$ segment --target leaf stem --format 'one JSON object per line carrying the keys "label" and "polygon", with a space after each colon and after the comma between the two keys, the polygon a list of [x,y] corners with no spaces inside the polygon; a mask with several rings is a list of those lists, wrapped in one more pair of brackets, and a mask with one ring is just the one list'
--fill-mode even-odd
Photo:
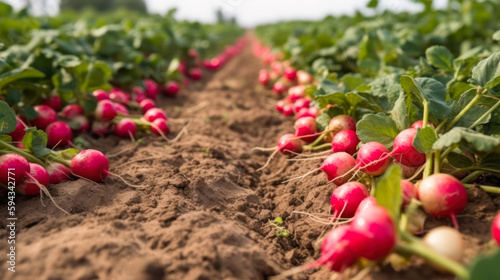
{"label": "leaf stem", "polygon": [[[475,104],[479,101],[482,96],[483,91],[480,87],[479,89],[478,87],[476,96],[470,101],[468,105],[461,110],[458,115],[457,114],[448,125],[446,129],[446,131],[449,131]],[[468,91],[472,90],[474,89],[470,89]]]}
{"label": "leaf stem", "polygon": [[441,161],[441,150],[435,150],[434,161],[434,173],[440,173]]}
{"label": "leaf stem", "polygon": [[315,141],[308,145],[304,145],[303,148],[303,149],[308,150],[312,150],[312,148],[318,145],[324,138],[330,131],[328,130],[326,131],[324,131]]}
{"label": "leaf stem", "polygon": [[424,101],[423,104],[423,123],[422,127],[424,127],[424,129],[427,125],[429,117],[429,103],[428,101]]}
{"label": "leaf stem", "polygon": [[36,163],[40,165],[45,166],[45,164],[38,158],[31,154],[25,150],[17,148],[3,141],[0,141],[0,148],[11,151],[12,152],[20,155],[24,157],[28,160],[34,163]]}
{"label": "leaf stem", "polygon": [[462,184],[467,188],[473,188],[478,187],[482,190],[488,193],[500,194],[500,187],[489,186],[474,184]]}
{"label": "leaf stem", "polygon": [[467,183],[480,175],[486,172],[481,170],[477,170],[473,172],[467,176],[463,179],[460,181],[463,183]]}
{"label": "leaf stem", "polygon": [[500,106],[500,101],[496,101],[498,102],[486,112],[470,126],[469,129],[471,129],[478,125],[489,115]]}
{"label": "leaf stem", "polygon": [[426,158],[425,167],[423,175],[423,179],[424,179],[431,175],[432,173],[433,158],[433,154],[432,152],[428,152],[427,154],[426,152]]}
{"label": "leaf stem", "polygon": [[315,146],[303,146],[303,150],[313,151],[317,151],[322,150],[326,148],[331,148],[331,143],[326,143],[321,145]]}

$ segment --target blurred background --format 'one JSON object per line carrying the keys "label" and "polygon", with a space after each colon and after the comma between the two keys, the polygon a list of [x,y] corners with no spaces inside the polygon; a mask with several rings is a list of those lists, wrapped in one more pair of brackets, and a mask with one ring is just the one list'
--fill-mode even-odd
{"label": "blurred background", "polygon": [[[379,2],[376,10],[391,10],[396,12],[409,11],[421,11],[424,6],[418,3],[433,2],[422,0],[381,0],[377,1],[369,0],[333,0],[329,1],[325,0],[230,0],[109,0],[105,1],[101,0],[0,0],[11,5],[17,10],[27,8],[30,14],[41,16],[49,16],[58,14],[62,10],[71,10],[92,12],[90,10],[109,11],[126,8],[141,13],[153,13],[164,14],[177,7],[177,18],[206,23],[217,22],[217,15],[215,11],[220,10],[230,17],[234,17],[241,26],[248,27],[253,27],[260,24],[295,19],[306,19],[315,20],[323,18],[328,15],[334,15],[353,14],[357,11],[367,14],[376,12],[366,7],[368,2]],[[447,0],[435,0],[432,5],[436,8],[443,8],[447,6]]]}

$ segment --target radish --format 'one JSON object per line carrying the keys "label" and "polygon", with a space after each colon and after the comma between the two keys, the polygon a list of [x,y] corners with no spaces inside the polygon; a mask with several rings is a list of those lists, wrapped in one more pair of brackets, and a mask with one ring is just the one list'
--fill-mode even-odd
{"label": "radish", "polygon": [[190,56],[192,58],[196,59],[198,56],[197,52],[195,52],[197,51],[193,49],[189,49],[188,52],[188,56]]}
{"label": "radish", "polygon": [[341,185],[346,182],[350,178],[347,178],[355,168],[356,162],[352,156],[344,152],[340,152],[331,155],[326,158],[323,162],[319,170],[323,171],[327,175],[327,179],[337,185]]}
{"label": "radish", "polygon": [[277,102],[275,107],[278,112],[283,113],[284,108],[285,104],[286,103],[282,100],[281,100]]}
{"label": "radish", "polygon": [[372,207],[378,205],[374,196],[369,196],[365,198],[364,198],[358,206],[355,215],[357,215],[361,212],[367,210],[368,210]]}
{"label": "radish", "polygon": [[269,84],[270,80],[270,76],[267,70],[263,69],[261,70],[260,70],[258,78],[259,83],[265,86],[267,86]]}
{"label": "radish", "polygon": [[110,173],[108,171],[109,167],[109,163],[107,158],[102,152],[95,150],[91,149],[87,149],[80,152],[71,160],[70,164],[70,168],[72,172],[76,175],[93,181],[98,183],[103,181]]}
{"label": "radish", "polygon": [[390,155],[395,157],[396,160],[402,164],[411,167],[416,167],[420,166],[425,163],[426,159],[426,155],[424,153],[420,153],[413,145],[413,141],[417,133],[417,128],[410,128],[405,130],[404,130],[398,134],[394,141],[394,147]]}
{"label": "radish", "polygon": [[410,204],[412,200],[417,198],[417,189],[414,184],[407,180],[401,180],[400,183],[401,183],[402,199],[402,207],[404,207]]}
{"label": "radish", "polygon": [[281,63],[277,61],[276,61],[271,64],[271,67],[273,70],[277,75],[281,75],[283,71],[283,67]]}
{"label": "radish", "polygon": [[297,113],[296,118],[299,119],[305,117],[311,117],[316,118],[318,113],[318,111],[317,107],[313,106],[308,108],[303,108]]}
{"label": "radish", "polygon": [[130,100],[130,96],[124,92],[120,90],[113,90],[109,95],[109,100],[110,98],[113,102],[118,103],[122,105],[127,105]]}
{"label": "radish", "polygon": [[375,205],[374,205],[356,214],[350,225],[351,229],[362,236],[358,239],[359,244],[363,249],[360,256],[373,261],[382,259],[391,253],[396,243],[396,227],[389,213],[385,208]]}
{"label": "radish", "polygon": [[[410,129],[411,128],[415,128],[416,129],[421,128],[422,130],[423,126],[423,120],[419,120],[415,122],[411,125]],[[428,121],[427,124],[428,127],[429,125],[435,128],[438,127],[433,123]]]}
{"label": "radish", "polygon": [[26,174],[30,172],[30,167],[29,163],[25,158],[20,155],[12,153],[11,153],[0,156],[0,183],[7,186],[9,182],[13,182],[16,184],[20,184],[24,179]]}
{"label": "radish", "polygon": [[77,115],[70,120],[70,127],[72,127],[75,131],[82,132],[89,130],[90,126],[90,125],[89,121],[87,117],[83,115]]}
{"label": "radish", "polygon": [[52,184],[58,184],[64,181],[71,179],[71,170],[66,166],[60,163],[56,162],[53,162],[47,169],[47,171],[49,175],[49,183]]}
{"label": "radish", "polygon": [[305,71],[301,70],[297,71],[297,79],[299,84],[304,85],[312,84],[314,80],[314,77]]}
{"label": "radish", "polygon": [[127,108],[123,105],[119,103],[114,103],[114,104],[117,114],[124,116],[129,116],[130,114]]}
{"label": "radish", "polygon": [[331,199],[331,207],[334,212],[332,221],[338,218],[350,218],[354,216],[360,203],[366,198],[369,197],[369,193],[366,187],[362,184],[358,182],[348,182],[336,188],[332,194]]}
{"label": "radish", "polygon": [[418,171],[420,167],[410,167],[400,164],[400,165],[402,169],[402,174],[404,178],[410,178],[414,176],[417,171]]}
{"label": "radish", "polygon": [[97,103],[97,106],[95,110],[95,117],[98,121],[107,122],[111,121],[117,116],[117,112],[116,108],[114,104],[111,100],[102,100]]}
{"label": "radish", "polygon": [[17,121],[15,130],[8,134],[14,141],[22,140],[22,139],[25,134],[25,128],[26,128],[22,121],[17,117],[16,116]]}
{"label": "radish", "polygon": [[356,152],[357,148],[358,145],[360,141],[355,131],[349,130],[342,130],[337,133],[336,133],[331,142],[332,146],[332,149],[331,147],[333,153],[341,152],[345,152],[352,155]]}
{"label": "radish", "polygon": [[295,129],[295,136],[306,142],[310,142],[314,141],[317,137],[317,124],[315,118],[309,117],[305,117],[297,120],[294,125]]}
{"label": "radish", "polygon": [[289,80],[291,81],[295,81],[297,79],[297,75],[296,70],[292,67],[286,67],[284,71],[284,77]]}
{"label": "radish", "polygon": [[137,129],[135,124],[132,120],[125,118],[119,121],[116,125],[115,130],[115,134],[120,137],[123,138],[129,138],[136,133],[136,129]]}
{"label": "radish", "polygon": [[449,227],[444,226],[440,226],[433,229],[428,232],[423,239],[424,243],[437,253],[455,261],[460,262],[463,257],[465,249],[465,244],[462,235],[456,229]]}
{"label": "radish", "polygon": [[295,153],[300,153],[302,150],[302,144],[301,140],[296,137],[295,135],[291,134],[285,134],[279,138],[277,145],[277,150],[283,154],[285,155],[289,155]]}
{"label": "radish", "polygon": [[66,106],[62,109],[61,113],[65,118],[70,119],[71,119],[78,115],[84,115],[85,113],[84,109],[80,106],[76,104],[71,104]]}
{"label": "radish", "polygon": [[47,134],[47,145],[50,147],[62,146],[63,147],[68,146],[71,142],[73,138],[72,130],[69,125],[65,123],[60,121],[56,121],[49,125],[45,130]]}
{"label": "radish", "polygon": [[273,86],[273,91],[277,94],[281,95],[282,94],[287,90],[287,86],[281,81],[277,81]]}
{"label": "radish", "polygon": [[61,98],[57,95],[53,95],[48,98],[43,100],[42,100],[41,104],[46,105],[50,107],[55,111],[56,111],[60,110],[62,102]]}
{"label": "radish", "polygon": [[99,101],[109,99],[110,99],[110,94],[103,90],[96,90],[91,94]]}
{"label": "radish", "polygon": [[157,108],[153,108],[149,110],[144,114],[144,118],[149,121],[152,122],[157,119],[162,119],[167,120],[167,118],[165,112],[161,109]]}
{"label": "radish", "polygon": [[332,139],[335,135],[335,134],[343,130],[351,130],[355,132],[356,130],[356,123],[353,118],[347,115],[339,115],[332,118],[329,123],[328,129],[330,132]]}
{"label": "radish", "polygon": [[149,98],[153,99],[154,101],[157,97],[159,92],[160,92],[160,88],[156,82],[150,79],[147,79],[143,81],[143,82],[145,86],[145,95]]}
{"label": "radish", "polygon": [[192,68],[189,73],[189,77],[194,80],[199,80],[203,78],[201,69],[197,68]]}
{"label": "radish", "polygon": [[422,206],[427,213],[434,217],[440,218],[443,217],[450,217],[452,220],[456,228],[458,228],[458,224],[455,215],[461,212],[465,209],[467,202],[467,195],[465,187],[461,183],[461,182],[452,176],[447,174],[434,174],[421,181],[418,187],[418,197],[421,202]]}
{"label": "radish", "polygon": [[500,247],[500,212],[499,212],[494,219],[493,224],[492,222],[491,233],[493,238]]}
{"label": "radish", "polygon": [[151,129],[156,135],[163,136],[168,134],[170,130],[167,124],[167,120],[162,118],[156,118],[152,123]]}
{"label": "radish", "polygon": [[299,112],[301,109],[305,108],[309,108],[311,100],[310,100],[306,98],[301,98],[297,100],[296,100],[293,106],[293,108],[295,112]]}
{"label": "radish", "polygon": [[151,99],[147,98],[143,100],[139,104],[142,110],[143,114],[147,112],[148,110],[156,107],[156,105],[154,101]]}
{"label": "radish", "polygon": [[57,113],[50,107],[46,105],[36,105],[38,106],[34,106],[34,110],[38,113],[38,117],[34,118],[36,119],[31,120],[31,123],[39,129],[44,129],[50,124],[56,121],[57,121]]}
{"label": "radish", "polygon": [[382,175],[390,164],[392,159],[388,156],[389,152],[387,148],[381,144],[377,142],[368,142],[360,147],[357,154],[356,163],[356,168],[369,175],[376,176]]}
{"label": "radish", "polygon": [[166,85],[164,93],[166,93],[164,94],[171,97],[175,97],[178,93],[180,89],[179,84],[175,81],[169,81]]}
{"label": "radish", "polygon": [[186,87],[188,87],[190,84],[190,82],[188,78],[184,77],[182,80],[182,84]]}
{"label": "radish", "polygon": [[[306,94],[305,91],[305,86],[301,85],[296,86],[292,87],[288,90],[288,94],[287,99],[288,97],[290,102],[294,102],[300,99],[300,98],[304,98]],[[309,107],[308,105],[307,107]]]}
{"label": "radish", "polygon": [[285,104],[283,107],[283,112],[282,110],[283,115],[288,116],[294,116],[294,112],[293,107],[291,104]]}
{"label": "radish", "polygon": [[27,177],[22,183],[16,186],[16,191],[23,195],[31,196],[40,194],[40,189],[43,185],[43,187],[47,187],[49,183],[50,179],[49,175],[45,168],[38,164],[34,163],[29,163],[30,167],[29,175]]}

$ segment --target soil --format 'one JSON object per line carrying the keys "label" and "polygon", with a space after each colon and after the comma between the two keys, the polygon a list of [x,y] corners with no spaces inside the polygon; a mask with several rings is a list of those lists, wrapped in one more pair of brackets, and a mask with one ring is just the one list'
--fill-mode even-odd
{"label": "soil", "polygon": [[[110,177],[102,185],[79,179],[50,187],[54,200],[72,215],[66,216],[45,197],[42,204],[38,197],[17,197],[16,273],[7,272],[8,264],[3,261],[0,268],[0,279],[83,280],[100,279],[123,280],[198,279],[264,279],[318,258],[322,238],[332,226],[326,223],[330,214],[329,199],[335,186],[327,182],[324,174],[318,173],[290,183],[282,183],[287,179],[303,174],[317,167],[321,161],[291,162],[279,154],[264,171],[257,171],[266,161],[269,153],[252,151],[253,147],[272,147],[281,133],[293,133],[293,120],[274,112],[276,96],[256,84],[258,71],[263,67],[248,48],[217,73],[207,75],[203,82],[194,83],[175,99],[162,99],[160,104],[170,118],[180,120],[172,125],[172,137],[181,130],[183,120],[189,120],[188,133],[175,143],[169,143],[153,135],[143,135],[144,140],[137,144],[111,136],[98,140],[94,147],[109,155],[111,170],[133,184],[144,185],[143,189],[126,186],[120,179]],[[469,204],[458,220],[467,245],[465,263],[490,246],[489,228],[494,214],[500,207],[500,199],[476,189],[469,191]],[[396,270],[387,264],[378,265],[365,279],[454,279],[449,275],[439,273],[421,261],[413,259]],[[0,251],[4,258],[8,249],[6,225],[7,201],[4,196],[0,201]],[[327,279],[337,276],[323,268],[299,273],[288,279]],[[290,231],[290,237],[277,237],[275,229],[269,225],[269,220],[282,216],[286,228]],[[436,220],[427,218],[426,230],[441,224],[452,225],[449,220]],[[350,271],[343,275],[346,280],[358,271]],[[313,214],[313,218],[293,211]]]}

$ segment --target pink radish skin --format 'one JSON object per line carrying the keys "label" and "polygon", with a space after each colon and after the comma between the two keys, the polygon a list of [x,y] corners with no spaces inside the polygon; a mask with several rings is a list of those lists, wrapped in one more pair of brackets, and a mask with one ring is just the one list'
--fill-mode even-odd
{"label": "pink radish skin", "polygon": [[151,128],[154,134],[161,136],[163,133],[163,135],[167,135],[169,132],[170,131],[166,120],[161,118],[157,118],[159,119],[156,119],[152,122],[153,124]]}
{"label": "pink radish skin", "polygon": [[101,100],[103,101],[99,101],[95,110],[95,117],[98,121],[107,122],[111,121],[117,116],[117,112],[116,108],[114,104],[111,100]]}
{"label": "pink radish skin", "polygon": [[59,111],[61,108],[62,102],[61,98],[57,95],[54,95],[42,101],[43,106],[44,105],[46,105],[50,107],[55,111]]}
{"label": "pink radish skin", "polygon": [[418,171],[419,167],[411,167],[400,164],[400,165],[402,168],[403,177],[406,178],[410,178]]}
{"label": "pink radish skin", "polygon": [[194,80],[201,80],[203,76],[201,70],[198,68],[195,68],[191,69],[191,70],[189,74],[190,78]]}
{"label": "pink radish skin", "polygon": [[418,193],[417,189],[414,184],[407,180],[401,180],[402,200],[402,207],[404,207],[410,204],[412,200],[412,199],[416,199],[418,195]]}
{"label": "pink radish skin", "polygon": [[[422,130],[423,126],[423,120],[419,120],[419,121],[414,122],[411,126],[410,128],[414,128],[416,129],[421,128]],[[431,126],[435,128],[438,127],[433,123],[428,121],[427,124],[427,126]]]}
{"label": "pink radish skin", "polygon": [[291,81],[295,81],[297,78],[297,74],[295,69],[291,67],[286,67],[284,71],[284,77],[289,80]]}
{"label": "pink radish skin", "polygon": [[283,67],[281,63],[277,61],[271,64],[271,67],[273,70],[277,75],[281,75],[283,72]]}
{"label": "pink radish skin", "polygon": [[379,260],[384,258],[391,253],[396,243],[396,227],[389,213],[385,208],[375,205],[356,214],[350,225],[352,230],[360,234],[363,237],[358,240],[359,244],[363,249],[360,256],[372,261]]}
{"label": "pink radish skin", "polygon": [[381,144],[377,142],[369,142],[360,147],[357,154],[356,164],[356,168],[369,175],[376,176],[382,175],[390,164],[391,160],[388,155],[389,151],[386,147]]}
{"label": "pink radish skin", "polygon": [[47,169],[47,171],[49,175],[49,183],[52,184],[58,184],[64,181],[69,180],[72,178],[71,171],[68,167],[60,163],[54,162]]}
{"label": "pink radish skin", "polygon": [[284,105],[285,107],[285,102],[281,100],[277,102],[275,107],[278,112],[283,113]]}
{"label": "pink radish skin", "polygon": [[350,218],[354,216],[359,205],[363,200],[369,196],[369,192],[364,185],[358,182],[349,182],[340,186],[333,191],[331,198],[331,206],[333,211],[334,211],[332,220],[334,221],[338,218]]}
{"label": "pink radish skin", "polygon": [[70,123],[72,123],[76,124],[77,128],[73,130],[80,132],[88,131],[90,127],[90,125],[89,121],[87,117],[83,115],[77,115],[70,120]]}
{"label": "pink radish skin", "polygon": [[103,181],[110,173],[108,172],[109,166],[108,160],[102,152],[95,150],[91,149],[87,149],[80,152],[71,160],[70,164],[70,168],[73,174],[93,181],[98,183]]}
{"label": "pink radish skin", "polygon": [[127,105],[130,100],[130,96],[122,91],[114,91],[109,94],[109,100],[110,98],[113,102],[118,103],[122,105]]}
{"label": "pink radish skin", "polygon": [[145,86],[145,93],[146,97],[156,100],[157,97],[160,91],[160,88],[156,82],[152,80],[148,79],[147,79],[143,81],[143,82]]}
{"label": "pink radish skin", "polygon": [[355,214],[355,216],[359,214],[361,212],[369,209],[374,206],[377,206],[377,204],[376,200],[374,196],[369,196],[367,197],[360,202],[362,203],[359,204]]}
{"label": "pink radish skin", "polygon": [[40,189],[38,185],[34,182],[32,182],[34,178],[40,185],[47,187],[51,178],[45,168],[38,164],[34,163],[29,163],[30,167],[30,171],[29,173],[33,178],[27,178],[20,184],[16,186],[16,191],[23,195],[32,196],[40,194]]}
{"label": "pink radish skin", "polygon": [[341,185],[345,183],[349,179],[350,173],[355,168],[356,162],[354,158],[350,155],[344,152],[340,152],[331,155],[326,158],[319,169],[324,172],[327,176],[328,181],[332,182],[336,185]]}
{"label": "pink radish skin", "polygon": [[283,112],[282,110],[283,115],[287,116],[291,117],[289,116],[294,116],[293,106],[291,104],[287,104],[283,106]]}
{"label": "pink radish skin", "polygon": [[38,106],[34,106],[34,110],[38,113],[38,117],[32,120],[31,119],[31,123],[39,129],[44,129],[50,124],[56,121],[57,121],[57,114],[55,110],[50,107],[46,105],[36,105]]}
{"label": "pink radish skin", "polygon": [[[288,90],[288,94],[287,98],[289,98],[290,102],[294,102],[300,99],[305,97],[305,86],[301,85],[296,86],[292,87]],[[307,107],[309,107],[308,105]]]}
{"label": "pink radish skin", "polygon": [[301,109],[305,108],[309,108],[311,100],[310,100],[306,98],[301,98],[294,102],[293,108],[295,112],[299,112]]}
{"label": "pink radish skin", "polygon": [[299,137],[302,140],[306,142],[311,142],[315,140],[318,136],[317,134],[316,136],[317,130],[317,124],[315,119],[311,117],[306,117],[297,120],[294,125],[295,129],[295,136]]}
{"label": "pink radish skin", "polygon": [[456,227],[458,227],[455,215],[460,213],[465,209],[467,202],[467,195],[466,190],[459,180],[450,175],[438,173],[440,174],[434,174],[422,180],[419,185],[418,190],[418,198],[421,202],[422,206],[427,213],[436,218],[449,217],[451,218]]}
{"label": "pink radish skin", "polygon": [[282,136],[278,139],[277,146],[278,151],[285,155],[289,155],[293,153],[300,153],[302,150],[302,144],[301,140],[296,137],[295,135],[291,134],[286,134]]}
{"label": "pink radish skin", "polygon": [[314,79],[314,77],[305,71],[301,70],[298,70],[300,71],[297,71],[297,79],[299,84],[304,85],[308,85],[313,83]]}
{"label": "pink radish skin", "polygon": [[492,225],[491,229],[491,233],[493,238],[496,242],[499,247],[500,245],[500,212],[499,212],[494,219]]}
{"label": "pink radish skin", "polygon": [[[11,178],[10,180],[16,183],[16,185],[21,183],[25,179],[25,174],[30,172],[30,166],[28,161],[23,157],[17,154],[7,154],[0,156],[0,183],[7,186],[9,181],[9,177]],[[8,174],[10,170],[11,174]]]}
{"label": "pink radish skin", "polygon": [[287,88],[283,82],[279,81],[277,81],[273,86],[273,91],[277,94],[282,95],[287,89]]}
{"label": "pink radish skin", "polygon": [[123,138],[129,138],[136,133],[137,128],[136,127],[135,123],[129,119],[125,118],[120,120],[117,124],[115,128],[115,134],[120,137]]}
{"label": "pink radish skin", "polygon": [[167,117],[165,113],[162,109],[157,108],[153,108],[149,110],[144,114],[145,119],[151,122],[152,122],[157,119],[163,119],[167,120]]}
{"label": "pink radish skin", "polygon": [[270,76],[267,70],[263,69],[261,70],[260,70],[258,78],[259,83],[265,86],[267,86],[269,84],[270,80]]}
{"label": "pink radish skin", "polygon": [[424,153],[420,153],[413,145],[413,141],[417,133],[417,129],[412,128],[401,131],[397,136],[394,141],[393,150],[390,155],[395,157],[396,160],[402,164],[411,167],[418,167],[425,163],[426,157]]}
{"label": "pink radish skin", "polygon": [[332,138],[336,135],[335,134],[343,130],[349,130],[356,131],[356,123],[352,117],[345,115],[338,115],[331,119],[328,128],[331,131],[330,134]]}
{"label": "pink radish skin", "polygon": [[11,138],[15,141],[21,140],[25,134],[25,127],[22,122],[18,117],[16,117],[17,121],[17,122],[15,130],[8,134]]}
{"label": "pink radish skin", "polygon": [[355,131],[349,130],[343,130],[337,133],[336,133],[331,142],[332,146],[332,149],[331,147],[333,153],[341,152],[345,152],[351,155],[352,155],[356,152],[357,148],[358,145],[360,141]]}
{"label": "pink radish skin", "polygon": [[92,93],[92,94],[98,101],[105,100],[110,98],[108,93],[106,91],[102,90],[97,90]]}
{"label": "pink radish skin", "polygon": [[316,118],[317,116],[318,111],[317,107],[312,106],[314,107],[304,108],[303,108],[297,113],[296,118],[299,119],[305,117],[311,117]]}
{"label": "pink radish skin", "polygon": [[45,130],[47,134],[47,142],[48,146],[53,147],[57,146],[58,147],[64,147],[68,146],[71,142],[73,138],[72,130],[71,130],[70,126],[63,122],[58,121],[49,125]]}
{"label": "pink radish skin", "polygon": [[156,107],[156,105],[154,101],[151,99],[147,98],[143,100],[139,104],[142,110],[143,114],[147,112],[148,110]]}
{"label": "pink radish skin", "polygon": [[78,115],[83,115],[85,114],[84,109],[80,106],[75,104],[71,104],[64,107],[61,112],[61,115],[68,119],[71,119]]}
{"label": "pink radish skin", "polygon": [[114,104],[117,114],[124,116],[129,116],[130,114],[127,108],[123,105],[119,103],[114,103]]}
{"label": "pink radish skin", "polygon": [[179,92],[180,88],[178,83],[174,81],[169,81],[166,86],[165,89],[165,95],[172,97],[176,97]]}

